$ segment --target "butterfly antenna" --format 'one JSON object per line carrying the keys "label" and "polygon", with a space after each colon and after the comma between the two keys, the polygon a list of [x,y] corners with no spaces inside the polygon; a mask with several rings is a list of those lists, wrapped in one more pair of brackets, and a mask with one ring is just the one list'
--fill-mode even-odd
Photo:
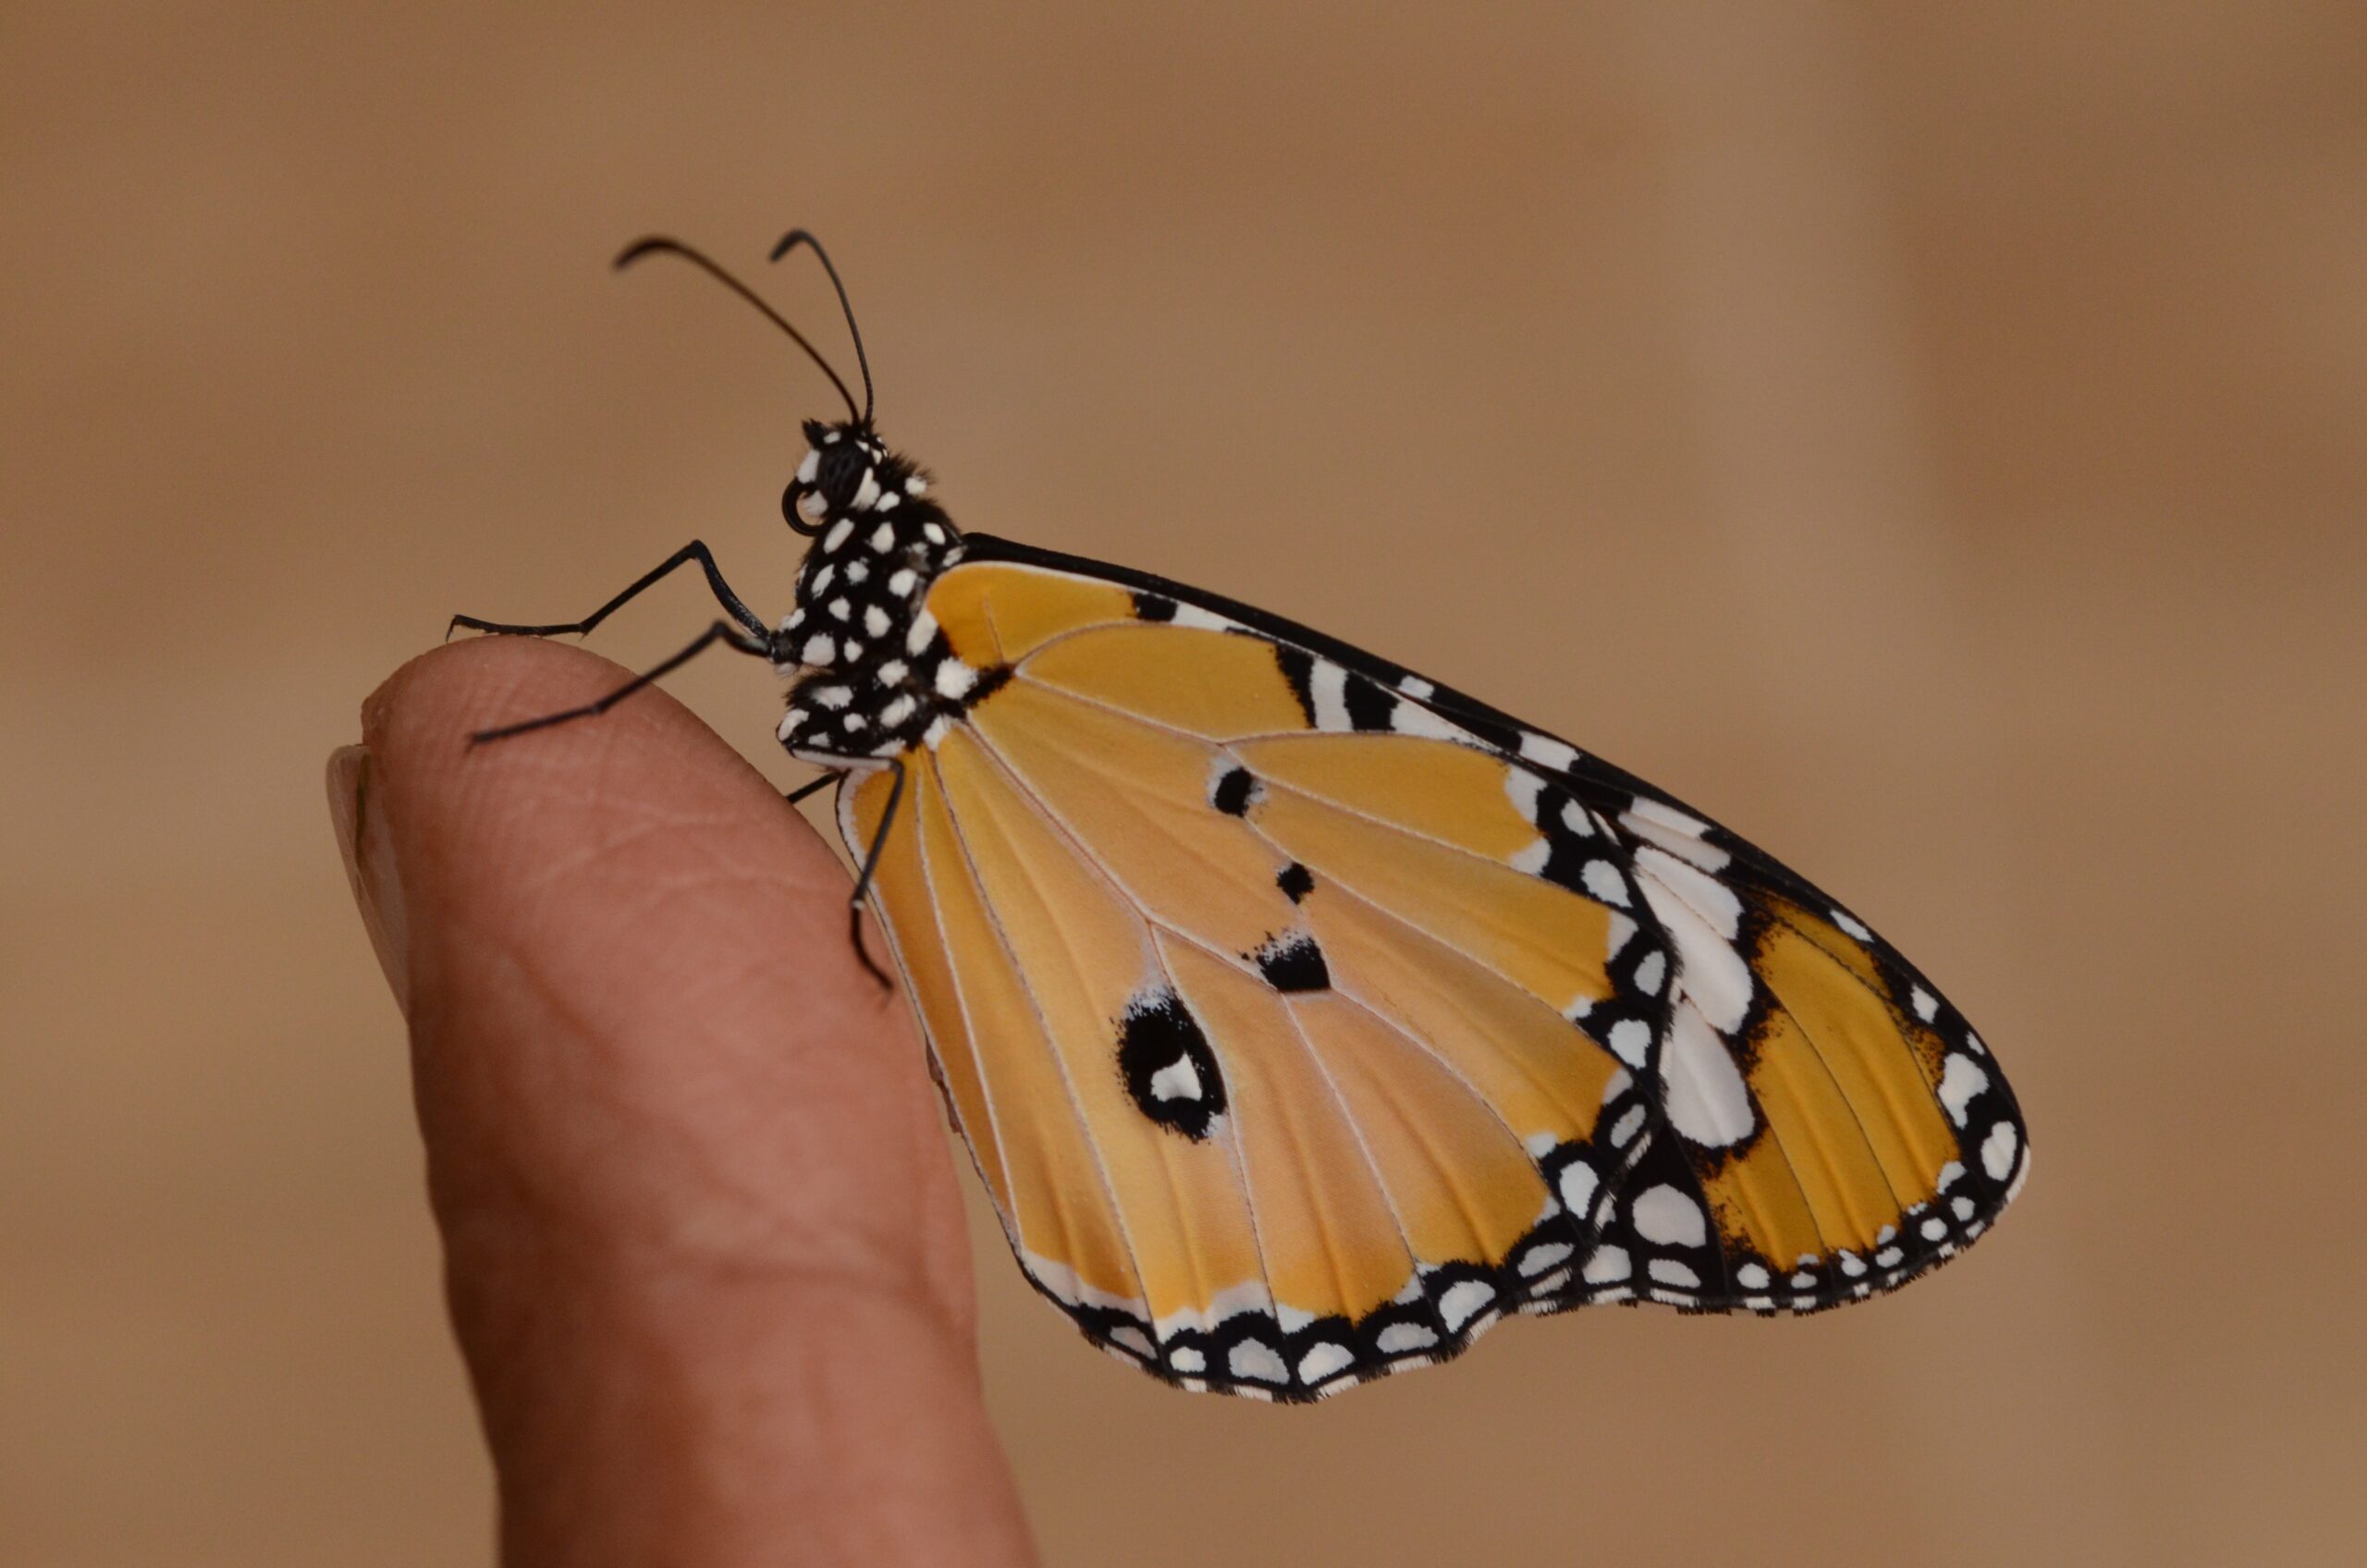
{"label": "butterfly antenna", "polygon": [[858,358],[859,367],[865,390],[862,423],[867,428],[871,423],[874,398],[872,379],[861,335],[853,314],[847,292],[837,270],[818,239],[808,231],[800,228],[790,231],[774,247],[769,259],[776,263],[800,244],[812,249],[835,288]]}
{"label": "butterfly antenna", "polygon": [[[693,248],[666,236],[652,236],[635,241],[618,255],[613,264],[619,272],[651,254],[664,253],[678,256],[693,263],[740,296],[780,329],[825,373],[853,416],[857,406],[845,382],[809,340],[773,307],[712,259]],[[868,423],[869,375],[865,367],[866,407],[861,418]],[[856,349],[861,353],[859,337]]]}

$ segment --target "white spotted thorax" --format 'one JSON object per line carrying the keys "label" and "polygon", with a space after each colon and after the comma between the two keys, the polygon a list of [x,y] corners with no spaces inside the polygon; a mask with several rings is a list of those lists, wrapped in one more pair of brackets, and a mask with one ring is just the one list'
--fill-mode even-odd
{"label": "white spotted thorax", "polygon": [[862,424],[807,423],[810,447],[782,500],[792,527],[816,538],[796,581],[794,609],[780,622],[777,668],[793,681],[777,736],[800,759],[838,769],[874,764],[916,743],[934,746],[950,722],[1000,682],[1006,672],[977,669],[956,657],[924,603],[938,574],[962,558],[962,537],[931,496],[927,476]]}

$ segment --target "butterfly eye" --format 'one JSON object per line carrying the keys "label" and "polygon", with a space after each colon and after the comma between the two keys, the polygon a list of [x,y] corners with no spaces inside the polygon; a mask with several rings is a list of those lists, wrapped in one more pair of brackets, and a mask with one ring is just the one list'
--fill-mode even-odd
{"label": "butterfly eye", "polygon": [[833,511],[843,510],[851,504],[870,467],[869,455],[852,440],[827,447],[823,451],[816,483]]}

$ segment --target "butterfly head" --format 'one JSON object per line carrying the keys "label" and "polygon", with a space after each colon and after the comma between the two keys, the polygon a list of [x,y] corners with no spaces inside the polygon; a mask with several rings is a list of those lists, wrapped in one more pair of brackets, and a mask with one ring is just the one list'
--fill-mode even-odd
{"label": "butterfly head", "polygon": [[912,461],[888,449],[867,423],[852,421],[830,423],[808,420],[803,426],[809,447],[781,498],[784,518],[794,531],[810,537],[826,537],[836,522],[872,515],[891,516],[901,508],[917,508],[929,489],[927,478]]}

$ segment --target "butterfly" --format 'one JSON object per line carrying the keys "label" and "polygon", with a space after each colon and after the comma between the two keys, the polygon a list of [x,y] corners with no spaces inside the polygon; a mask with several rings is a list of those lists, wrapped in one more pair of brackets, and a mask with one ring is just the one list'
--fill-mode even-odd
{"label": "butterfly", "polygon": [[1650,1302],[1688,1312],[1808,1313],[1867,1298],[1919,1277],[1982,1236],[2028,1176],[2028,1139],[2017,1105],[1987,1046],[1925,975],[1841,902],[1706,814],[1573,744],[1406,668],[1257,608],[1145,573],[957,529],[925,472],[877,436],[869,365],[837,268],[802,229],[771,253],[811,249],[837,290],[863,374],[863,405],[813,344],[727,270],[679,240],[641,240],[617,264],[671,253],[723,282],[787,332],[837,386],[849,417],[803,424],[808,447],[781,501],[787,524],[814,542],[778,625],[752,612],[695,541],[580,623],[528,627],[455,618],[491,633],[584,631],[656,581],[695,561],[727,614],[686,650],[595,704],[480,733],[489,741],[598,713],[717,643],[767,659],[791,681],[779,741],[837,787],[837,825],[857,866],[853,940],[869,908],[904,978],[944,1100],[1027,1280],[1099,1347],[1178,1387],[1297,1403],[1454,1355],[1506,1315]]}

